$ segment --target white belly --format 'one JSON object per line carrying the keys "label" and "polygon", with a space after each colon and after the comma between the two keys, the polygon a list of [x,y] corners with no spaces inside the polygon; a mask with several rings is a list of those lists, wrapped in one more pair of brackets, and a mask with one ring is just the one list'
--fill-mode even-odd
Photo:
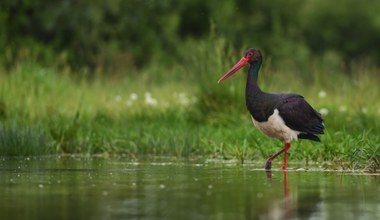
{"label": "white belly", "polygon": [[279,139],[280,140],[286,143],[290,143],[293,139],[297,140],[297,136],[301,133],[299,131],[295,131],[286,126],[282,118],[280,117],[278,109],[275,109],[273,114],[269,117],[267,121],[263,122],[261,122],[255,121],[253,117],[252,116],[252,120],[255,126],[256,127],[265,134],[270,137]]}

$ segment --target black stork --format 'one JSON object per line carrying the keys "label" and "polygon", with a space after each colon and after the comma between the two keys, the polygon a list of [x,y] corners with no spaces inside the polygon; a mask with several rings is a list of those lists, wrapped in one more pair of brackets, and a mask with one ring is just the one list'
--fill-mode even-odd
{"label": "black stork", "polygon": [[267,93],[262,91],[257,84],[258,75],[263,59],[259,49],[250,48],[246,52],[244,56],[226,73],[217,81],[219,83],[226,79],[243,67],[249,64],[249,68],[247,76],[246,89],[246,105],[251,115],[254,125],[267,136],[281,140],[285,144],[284,148],[266,160],[265,169],[271,170],[272,160],[284,152],[283,167],[284,171],[288,167],[287,160],[287,152],[291,146],[292,140],[303,139],[307,139],[319,142],[320,140],[317,135],[324,133],[324,124],[320,114],[307,103],[303,96],[297,94],[287,93]]}

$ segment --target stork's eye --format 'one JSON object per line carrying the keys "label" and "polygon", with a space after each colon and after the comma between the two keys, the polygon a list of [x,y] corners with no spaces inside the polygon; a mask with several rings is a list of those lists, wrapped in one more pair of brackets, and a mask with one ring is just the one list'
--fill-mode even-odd
{"label": "stork's eye", "polygon": [[253,52],[248,52],[248,56],[250,57],[253,56]]}

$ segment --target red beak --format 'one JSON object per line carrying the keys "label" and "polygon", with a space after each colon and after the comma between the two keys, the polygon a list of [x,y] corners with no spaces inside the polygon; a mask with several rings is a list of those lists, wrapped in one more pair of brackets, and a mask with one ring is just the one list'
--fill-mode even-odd
{"label": "red beak", "polygon": [[250,59],[243,57],[231,68],[231,69],[220,78],[217,82],[219,83],[233,75],[233,74],[239,70],[243,67],[248,64],[248,60]]}

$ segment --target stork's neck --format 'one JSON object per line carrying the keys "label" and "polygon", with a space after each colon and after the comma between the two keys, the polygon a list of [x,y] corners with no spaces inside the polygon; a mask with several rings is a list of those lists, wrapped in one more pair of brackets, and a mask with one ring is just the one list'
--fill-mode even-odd
{"label": "stork's neck", "polygon": [[271,100],[270,100],[266,97],[266,93],[262,92],[257,83],[258,75],[261,64],[261,59],[260,61],[250,64],[250,68],[249,68],[247,76],[246,89],[246,106],[250,113],[253,118],[257,121],[263,121],[267,120],[266,115],[263,115],[263,111],[267,109],[268,104],[270,104]]}
{"label": "stork's neck", "polygon": [[261,94],[262,92],[257,83],[258,76],[259,70],[261,66],[261,61],[249,65],[250,66],[247,74],[246,91],[246,100],[248,104],[249,99],[253,99],[256,96]]}

